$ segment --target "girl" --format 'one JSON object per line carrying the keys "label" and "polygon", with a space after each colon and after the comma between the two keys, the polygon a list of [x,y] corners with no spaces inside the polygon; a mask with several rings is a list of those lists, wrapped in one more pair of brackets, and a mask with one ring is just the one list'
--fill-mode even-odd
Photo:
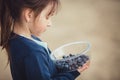
{"label": "girl", "polygon": [[47,47],[46,43],[42,42],[38,37],[45,31],[46,31],[47,27],[51,26],[51,18],[56,11],[60,3],[59,0],[1,0],[0,5],[0,17],[1,37],[1,42],[0,42],[3,49],[5,48],[8,54],[8,58],[9,58],[11,72],[13,79],[14,80],[73,80],[78,76],[79,76],[81,72],[88,68],[89,64],[87,63],[81,68],[75,71],[71,72],[60,72],[56,67],[49,55],[51,53],[49,49]]}

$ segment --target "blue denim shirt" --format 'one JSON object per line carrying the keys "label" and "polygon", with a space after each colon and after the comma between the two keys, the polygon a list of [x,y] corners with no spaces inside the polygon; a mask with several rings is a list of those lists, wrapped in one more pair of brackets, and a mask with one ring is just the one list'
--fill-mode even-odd
{"label": "blue denim shirt", "polygon": [[[34,36],[31,36],[36,40],[34,41],[29,39],[25,37],[18,35],[14,33],[11,33],[11,37],[9,41],[10,58],[10,67],[13,80],[75,80],[76,77],[80,75],[81,74],[77,71],[69,72],[59,72],[59,71],[56,67],[54,63],[50,57],[49,55],[51,52],[47,46],[43,45],[43,42],[38,38]],[[36,41],[37,39],[38,43]],[[41,44],[42,42],[42,46]]]}

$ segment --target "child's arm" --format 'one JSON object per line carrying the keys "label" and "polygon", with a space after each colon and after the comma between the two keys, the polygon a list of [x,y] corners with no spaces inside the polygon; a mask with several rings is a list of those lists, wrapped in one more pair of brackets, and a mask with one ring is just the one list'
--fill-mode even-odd
{"label": "child's arm", "polygon": [[45,51],[40,50],[38,51],[33,51],[29,53],[33,55],[31,55],[27,56],[24,61],[25,63],[25,68],[26,72],[27,80],[75,80],[76,77],[80,75],[81,74],[77,71],[64,73],[55,73],[57,74],[53,76],[52,74],[51,76],[50,70],[49,72],[48,65],[50,63],[48,63],[46,55],[44,54],[47,54],[43,52]]}

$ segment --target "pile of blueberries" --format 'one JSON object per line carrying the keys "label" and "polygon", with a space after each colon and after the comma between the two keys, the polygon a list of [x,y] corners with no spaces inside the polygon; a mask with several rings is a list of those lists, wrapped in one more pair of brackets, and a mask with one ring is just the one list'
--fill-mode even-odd
{"label": "pile of blueberries", "polygon": [[[59,70],[62,70],[62,71],[73,71],[79,68],[78,67],[82,67],[89,60],[89,57],[87,55],[84,55],[84,54],[80,55],[76,57],[76,56],[71,54],[69,56],[63,56],[63,59],[62,60],[58,60],[55,63],[57,67]],[[74,56],[75,56],[75,57]],[[73,57],[74,57],[74,58]]]}

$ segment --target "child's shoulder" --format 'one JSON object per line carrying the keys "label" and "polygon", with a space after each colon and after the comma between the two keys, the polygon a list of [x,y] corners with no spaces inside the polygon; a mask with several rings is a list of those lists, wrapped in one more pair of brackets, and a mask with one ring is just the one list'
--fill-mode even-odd
{"label": "child's shoulder", "polygon": [[40,53],[45,53],[45,49],[41,46],[37,44],[33,41],[29,39],[19,35],[13,34],[15,35],[12,35],[11,39],[9,41],[10,48],[14,50],[14,51],[18,51],[22,53],[26,52],[27,53],[32,54],[33,52],[35,56],[35,53],[42,52]]}

